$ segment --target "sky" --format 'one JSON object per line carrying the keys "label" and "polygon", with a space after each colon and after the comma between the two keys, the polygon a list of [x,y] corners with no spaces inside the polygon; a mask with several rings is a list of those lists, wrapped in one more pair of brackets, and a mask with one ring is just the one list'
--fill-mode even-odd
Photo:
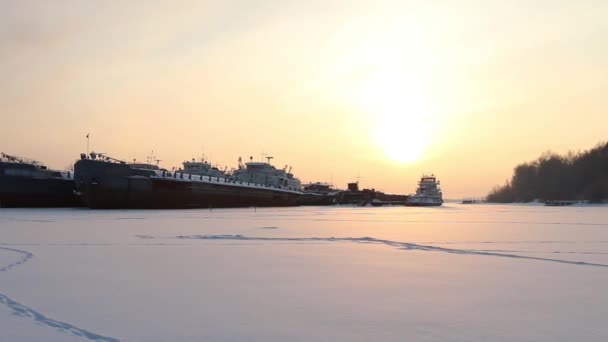
{"label": "sky", "polygon": [[203,156],[222,167],[236,167],[238,158],[260,160],[268,154],[276,166],[290,165],[301,181],[330,181],[340,188],[359,178],[360,186],[395,193],[413,193],[420,175],[433,172],[441,182],[446,198],[481,196],[510,177],[516,164],[535,159],[548,150],[560,153],[588,149],[607,139],[608,79],[608,1],[518,1],[465,0],[459,1],[312,0],[138,1],[0,1],[0,151],[37,159],[55,168],[68,168],[87,147],[86,133],[90,133],[90,149],[121,159],[144,161],[153,151],[164,167],[180,166],[182,161]]}

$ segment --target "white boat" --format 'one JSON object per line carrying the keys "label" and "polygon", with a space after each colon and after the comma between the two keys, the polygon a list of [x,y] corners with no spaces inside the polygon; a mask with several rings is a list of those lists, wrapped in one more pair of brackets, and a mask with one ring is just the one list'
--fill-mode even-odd
{"label": "white boat", "polygon": [[443,204],[442,193],[440,187],[439,188],[440,183],[434,175],[426,176],[428,175],[423,175],[418,183],[418,187],[415,194],[410,196],[406,202],[406,205],[411,206],[440,206]]}

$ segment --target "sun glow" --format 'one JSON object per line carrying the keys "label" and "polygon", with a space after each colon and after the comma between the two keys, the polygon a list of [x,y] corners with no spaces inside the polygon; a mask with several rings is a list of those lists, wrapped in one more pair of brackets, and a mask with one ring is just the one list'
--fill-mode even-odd
{"label": "sun glow", "polygon": [[430,138],[430,132],[428,128],[415,113],[420,113],[414,109],[407,113],[383,114],[378,120],[377,126],[373,133],[374,139],[387,156],[393,160],[402,163],[408,163],[413,162],[419,159]]}
{"label": "sun glow", "polygon": [[437,88],[440,71],[440,53],[432,47],[431,34],[420,29],[416,23],[404,24],[400,22],[395,25],[388,25],[373,34],[368,32],[361,33],[356,43],[342,53],[329,74],[334,76],[322,83],[332,85],[334,94],[345,100],[362,113],[369,125],[371,141],[389,158],[400,163],[413,162],[421,158],[432,137],[434,123],[438,120],[439,98]]}
{"label": "sun glow", "polygon": [[375,122],[371,134],[376,143],[390,159],[402,163],[410,163],[419,159],[432,138],[432,127],[439,110],[437,101],[433,98],[432,73],[428,68],[428,63],[423,63],[419,61],[405,58],[401,60],[384,60],[381,66],[370,72],[365,83],[361,88],[358,101],[367,114],[373,117]]}
{"label": "sun glow", "polygon": [[392,76],[383,78],[379,81],[371,84],[381,85],[367,91],[367,94],[363,97],[366,110],[375,117],[375,126],[372,131],[373,139],[389,158],[400,163],[406,163],[413,162],[420,158],[423,151],[431,138],[431,117],[434,111],[430,103],[414,84],[409,84]]}

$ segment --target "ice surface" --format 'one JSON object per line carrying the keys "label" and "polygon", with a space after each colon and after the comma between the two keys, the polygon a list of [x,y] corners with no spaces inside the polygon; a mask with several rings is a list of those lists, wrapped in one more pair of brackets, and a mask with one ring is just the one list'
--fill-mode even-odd
{"label": "ice surface", "polygon": [[86,209],[0,209],[0,340],[15,341],[365,341],[608,341],[608,293],[608,206],[555,207],[512,205],[471,205],[449,204],[439,208],[375,207],[320,207],[207,210],[130,211],[94,211]]}

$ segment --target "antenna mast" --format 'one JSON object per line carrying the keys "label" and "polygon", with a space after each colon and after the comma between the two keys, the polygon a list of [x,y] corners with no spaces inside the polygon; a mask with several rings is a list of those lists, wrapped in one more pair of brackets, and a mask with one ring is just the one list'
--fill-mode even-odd
{"label": "antenna mast", "polygon": [[149,156],[147,156],[147,164],[153,165],[152,164],[156,159],[156,157],[154,153],[154,150],[151,150],[151,152]]}

